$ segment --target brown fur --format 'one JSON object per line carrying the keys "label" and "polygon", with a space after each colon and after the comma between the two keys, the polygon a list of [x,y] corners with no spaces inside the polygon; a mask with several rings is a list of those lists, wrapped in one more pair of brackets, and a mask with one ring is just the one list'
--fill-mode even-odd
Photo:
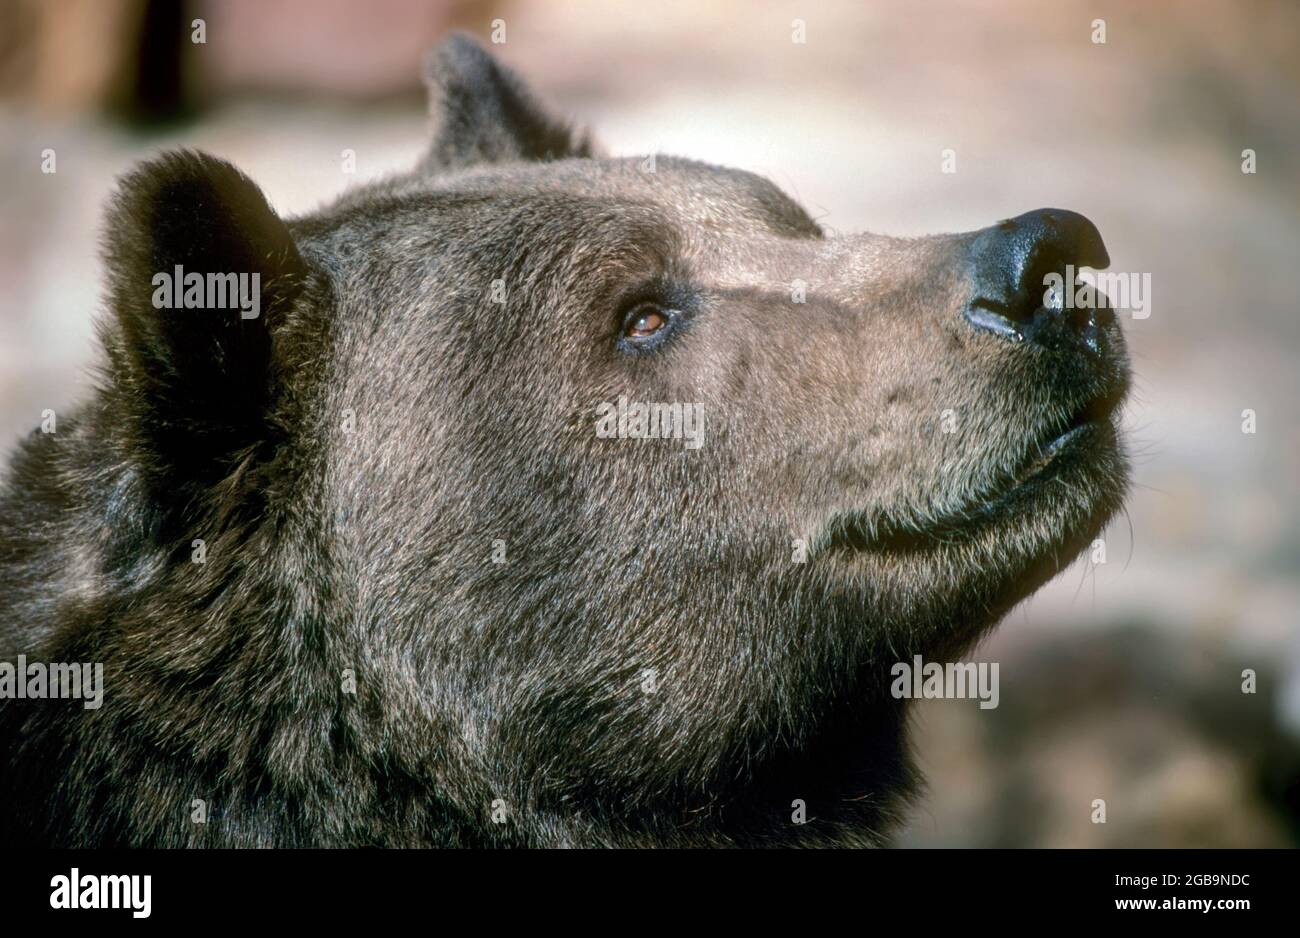
{"label": "brown fur", "polygon": [[[957,655],[1089,542],[1119,504],[1126,474],[1112,415],[1128,381],[1121,337],[1112,324],[1100,360],[1066,346],[1015,344],[972,329],[960,314],[970,297],[969,234],[902,240],[868,234],[830,238],[772,183],[751,174],[679,159],[596,159],[468,39],[452,38],[430,64],[439,132],[420,168],[283,223],[251,182],[214,157],[178,153],[145,165],[126,180],[110,214],[108,351],[101,391],[54,436],[33,436],[16,456],[0,506],[0,655],[105,663],[105,706],[92,712],[71,701],[0,701],[0,829],[11,838],[63,845],[799,845],[881,843],[909,785],[904,704],[887,693],[892,661]],[[149,276],[177,262],[195,270],[260,270],[269,289],[263,317],[249,324],[222,312],[152,309]],[[599,439],[595,407],[619,399],[702,404],[705,443]],[[673,327],[653,349],[620,339],[628,306],[648,299],[674,311]],[[1023,481],[1044,440],[1086,416],[1091,443]],[[191,562],[193,539],[206,540],[207,563]],[[209,806],[207,824],[190,820],[195,798]],[[793,800],[806,802],[808,823],[791,823]]]}

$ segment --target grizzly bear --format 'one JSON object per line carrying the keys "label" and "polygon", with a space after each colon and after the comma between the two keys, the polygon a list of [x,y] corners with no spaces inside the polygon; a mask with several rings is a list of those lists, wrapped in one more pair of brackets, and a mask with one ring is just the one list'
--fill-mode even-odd
{"label": "grizzly bear", "polygon": [[1093,540],[1122,502],[1127,471],[1116,415],[1128,385],[1126,353],[1113,309],[1069,309],[1042,289],[1052,275],[1109,262],[1096,227],[1080,214],[1044,208],[975,232],[910,239],[827,233],[778,187],[754,174],[666,156],[614,159],[542,109],[522,83],[470,39],[453,35],[429,59],[434,141],[414,170],[359,188],[306,217],[280,218],[254,183],[225,161],[193,151],[167,152],[124,177],[107,213],[101,377],[89,400],[20,444],[0,497],[0,840],[63,846],[775,846],[884,844],[916,784],[904,738],[909,703],[889,690],[895,662],[954,660]]}

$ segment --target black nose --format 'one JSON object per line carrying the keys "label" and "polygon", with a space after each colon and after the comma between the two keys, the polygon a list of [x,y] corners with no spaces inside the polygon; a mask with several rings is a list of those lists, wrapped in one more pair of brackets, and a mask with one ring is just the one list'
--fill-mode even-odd
{"label": "black nose", "polygon": [[[1110,260],[1097,227],[1082,214],[1060,209],[1039,209],[996,224],[977,233],[970,247],[973,289],[965,317],[976,327],[1014,340],[1046,342],[1066,331],[1096,350],[1098,328],[1113,319],[1113,312],[1089,292],[1085,304],[1068,303],[1078,267],[1106,268]],[[1065,290],[1051,290],[1060,284]]]}

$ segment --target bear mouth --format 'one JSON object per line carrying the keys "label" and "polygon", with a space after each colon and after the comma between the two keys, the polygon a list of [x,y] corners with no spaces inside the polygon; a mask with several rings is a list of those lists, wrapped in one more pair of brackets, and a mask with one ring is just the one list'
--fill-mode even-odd
{"label": "bear mouth", "polygon": [[1098,461],[1113,459],[1119,446],[1115,415],[1125,394],[1122,387],[1088,403],[1063,424],[1056,424],[1027,446],[1026,454],[1004,483],[961,508],[924,523],[858,511],[841,514],[831,520],[819,541],[829,549],[849,552],[908,553],[951,547],[973,540],[990,527],[1014,516],[1032,513],[1055,483],[1077,491],[1090,489],[1090,467]]}

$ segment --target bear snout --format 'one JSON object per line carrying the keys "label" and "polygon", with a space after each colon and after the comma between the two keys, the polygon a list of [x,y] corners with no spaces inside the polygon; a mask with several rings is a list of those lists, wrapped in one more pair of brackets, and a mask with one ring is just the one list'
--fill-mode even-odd
{"label": "bear snout", "polygon": [[1076,272],[1083,267],[1105,268],[1110,260],[1098,228],[1087,217],[1072,211],[1048,208],[1029,212],[978,231],[970,243],[969,260],[973,291],[964,315],[975,328],[1015,342],[1033,342],[1043,345],[1064,341],[1080,344],[1094,354],[1101,354],[1105,331],[1114,321],[1113,311],[1105,296],[1093,290],[1076,290]]}

